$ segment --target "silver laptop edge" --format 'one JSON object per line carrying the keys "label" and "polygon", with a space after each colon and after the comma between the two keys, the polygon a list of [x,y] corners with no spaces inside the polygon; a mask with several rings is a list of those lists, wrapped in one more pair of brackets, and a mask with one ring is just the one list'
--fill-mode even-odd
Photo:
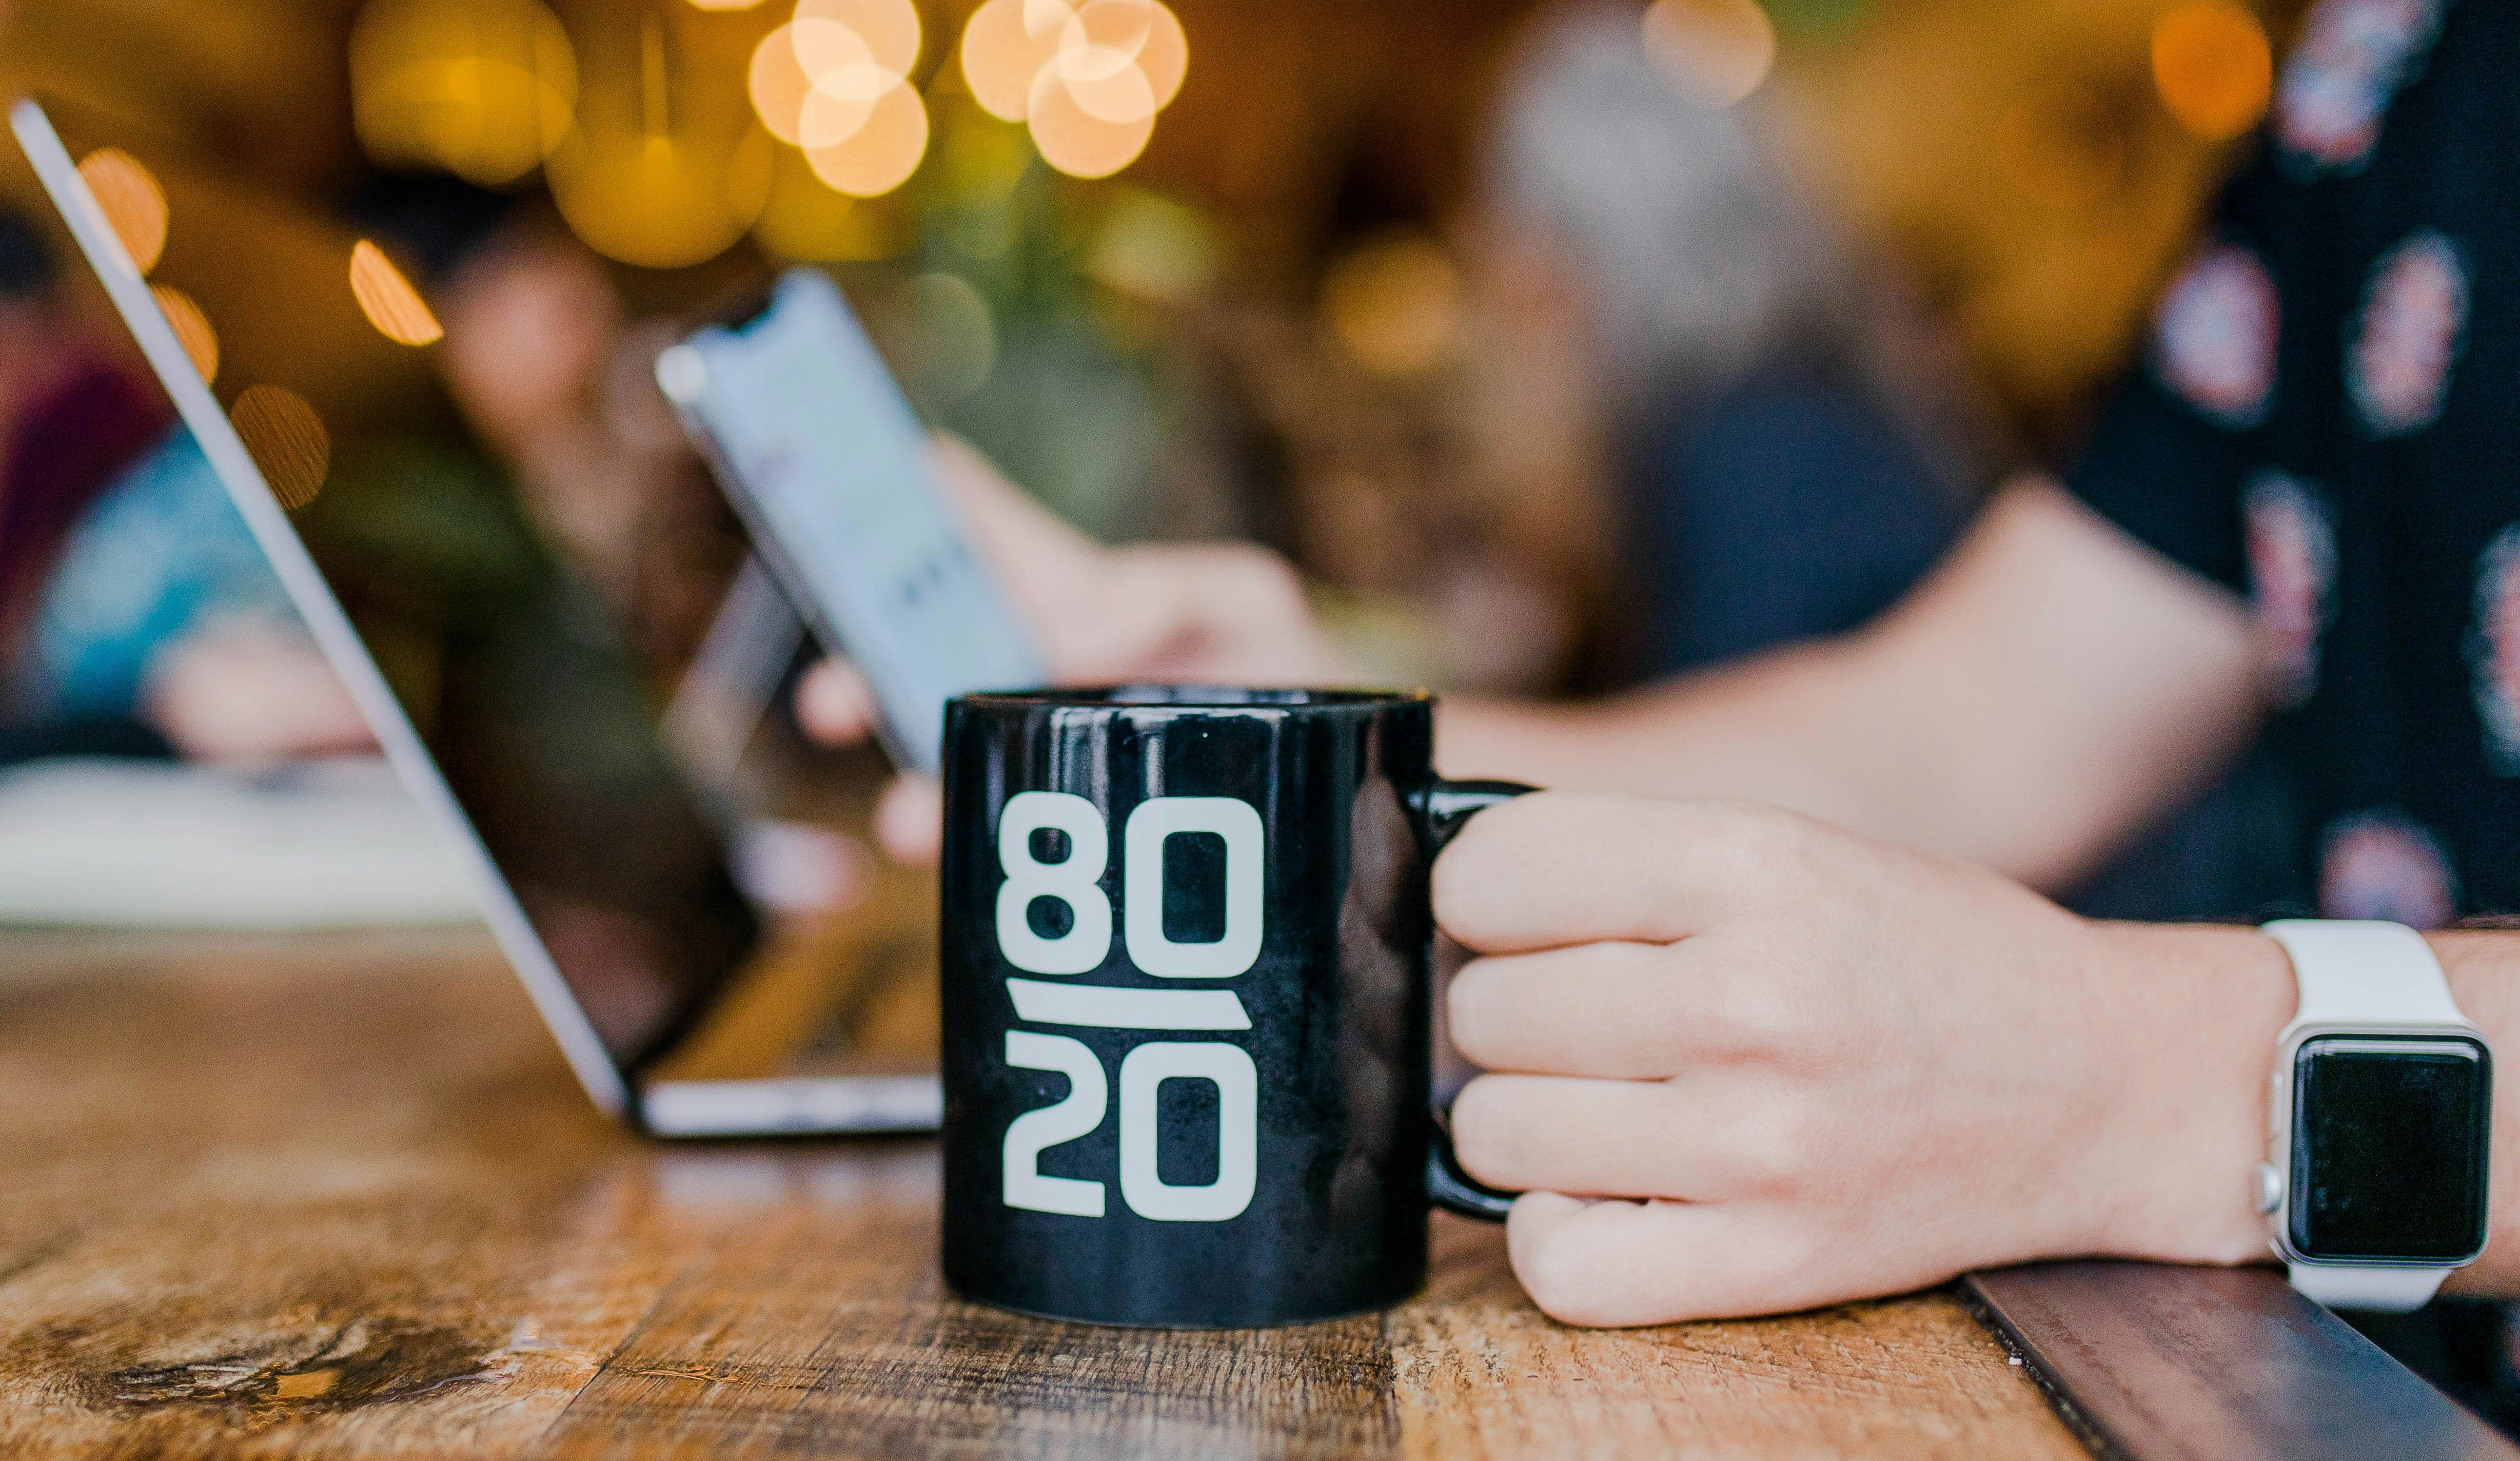
{"label": "silver laptop edge", "polygon": [[[475,886],[484,917],[587,1095],[608,1116],[626,1118],[630,1095],[611,1058],[314,563],[272,491],[167,323],[39,105],[23,98],[12,107],[11,125],[38,177],[327,657],[361,711],[401,780],[441,830]],[[775,1121],[746,1129],[779,1129]]]}

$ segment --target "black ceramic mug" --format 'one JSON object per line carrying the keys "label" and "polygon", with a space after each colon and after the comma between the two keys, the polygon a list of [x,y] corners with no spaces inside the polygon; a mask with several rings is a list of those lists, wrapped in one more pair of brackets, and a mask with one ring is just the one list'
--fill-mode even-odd
{"label": "black ceramic mug", "polygon": [[962,696],[946,710],[943,889],[944,1276],[968,1298],[1063,1319],[1136,1325],[1239,1327],[1305,1322],[1389,1306],[1422,1284],[1429,1202],[1498,1218],[1511,1200],[1462,1176],[1430,1109],[1430,862],[1471,813],[1528,789],[1506,782],[1442,782],[1431,770],[1433,697],[1412,693],[1137,686],[1111,690]]}

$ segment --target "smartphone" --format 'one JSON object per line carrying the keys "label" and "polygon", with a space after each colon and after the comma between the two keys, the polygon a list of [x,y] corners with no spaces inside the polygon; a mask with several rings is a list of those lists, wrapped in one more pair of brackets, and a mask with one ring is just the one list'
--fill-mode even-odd
{"label": "smartphone", "polygon": [[702,328],[658,354],[655,376],[753,538],[754,548],[826,648],[850,658],[868,680],[881,714],[879,732],[895,763],[932,775],[939,769],[944,702],[960,692],[1039,686],[1046,678],[1036,650],[936,488],[927,436],[839,289],[819,270],[797,267],[779,277],[765,299]]}

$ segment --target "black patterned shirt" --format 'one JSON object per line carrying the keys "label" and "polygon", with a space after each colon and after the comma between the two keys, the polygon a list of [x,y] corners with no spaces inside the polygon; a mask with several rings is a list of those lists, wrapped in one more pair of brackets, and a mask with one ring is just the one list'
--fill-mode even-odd
{"label": "black patterned shirt", "polygon": [[2281,71],[2257,155],[2225,195],[2217,227],[2160,299],[2145,364],[2120,389],[2069,481],[2080,496],[2135,537],[2191,570],[2249,595],[2284,713],[2271,733],[2297,779],[2303,810],[2299,901],[2331,917],[2385,917],[2428,927],[2464,913],[2520,910],[2520,4],[2489,0],[2320,0]]}

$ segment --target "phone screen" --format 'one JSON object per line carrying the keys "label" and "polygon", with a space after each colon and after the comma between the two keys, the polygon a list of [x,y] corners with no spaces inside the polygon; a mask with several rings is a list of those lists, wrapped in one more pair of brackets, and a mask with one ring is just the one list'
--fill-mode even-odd
{"label": "phone screen", "polygon": [[823,635],[858,663],[881,706],[895,757],[924,772],[938,769],[944,701],[966,691],[1029,687],[1045,679],[1037,656],[934,485],[926,436],[838,288],[820,271],[799,268],[780,278],[766,309],[742,324],[707,327],[658,358],[658,382],[713,446],[725,487],[761,541],[757,546]]}

